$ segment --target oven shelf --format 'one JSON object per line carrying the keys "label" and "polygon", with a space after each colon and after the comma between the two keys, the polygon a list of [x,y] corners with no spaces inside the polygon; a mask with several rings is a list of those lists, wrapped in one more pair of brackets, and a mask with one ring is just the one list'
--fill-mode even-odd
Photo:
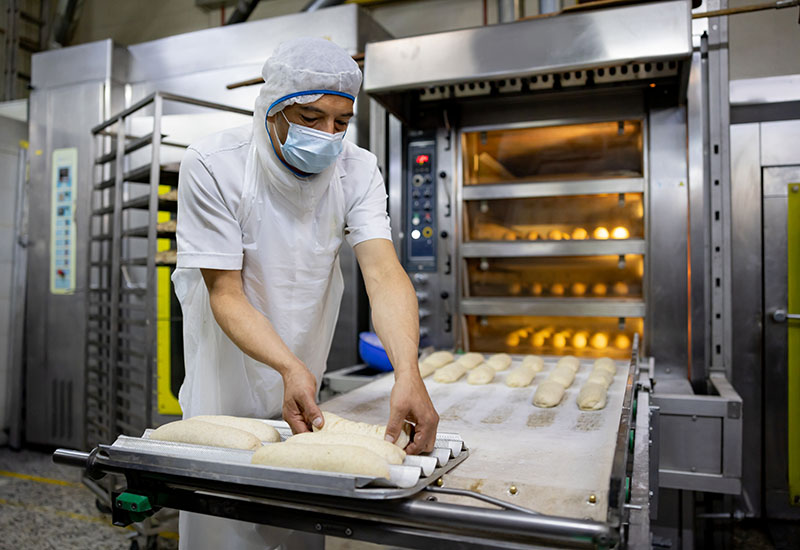
{"label": "oven shelf", "polygon": [[508,297],[482,297],[480,298],[463,298],[460,303],[460,313],[466,315],[539,316],[617,317],[645,317],[646,308],[644,301],[637,299],[597,299],[575,298],[530,298]]}
{"label": "oven shelf", "polygon": [[626,239],[624,240],[592,240],[570,241],[492,241],[470,242],[462,244],[461,254],[462,258],[524,257],[581,256],[646,254],[646,242],[642,239]]}
{"label": "oven shelf", "polygon": [[534,181],[521,183],[501,184],[485,184],[464,186],[461,191],[463,200],[484,200],[545,197],[631,193],[643,193],[645,186],[645,178],[611,178],[575,181]]}

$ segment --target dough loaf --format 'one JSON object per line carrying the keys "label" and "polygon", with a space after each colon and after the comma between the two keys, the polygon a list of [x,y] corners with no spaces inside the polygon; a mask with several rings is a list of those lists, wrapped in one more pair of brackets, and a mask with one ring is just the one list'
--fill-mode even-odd
{"label": "dough loaf", "polygon": [[505,353],[499,353],[490,357],[486,362],[487,366],[488,365],[496,371],[502,371],[507,369],[511,365],[512,361],[511,356]]}
{"label": "dough loaf", "polygon": [[614,375],[605,370],[601,369],[594,369],[590,374],[587,379],[587,383],[591,382],[603,384],[605,388],[609,387],[613,381]]}
{"label": "dough loaf", "polygon": [[421,378],[425,378],[429,376],[436,371],[440,367],[433,366],[432,364],[424,362],[419,362],[419,369]]}
{"label": "dough loaf", "polygon": [[575,373],[570,365],[561,365],[556,367],[548,376],[547,380],[553,382],[557,382],[565,389],[571,386],[575,377]]}
{"label": "dough loaf", "polygon": [[587,381],[582,387],[577,398],[577,404],[580,409],[585,410],[599,410],[605,407],[607,395],[607,387],[601,383]]}
{"label": "dough loaf", "polygon": [[523,358],[521,365],[530,367],[537,373],[541,371],[544,367],[544,363],[541,357],[536,355],[528,355]]}
{"label": "dough loaf", "polygon": [[280,435],[274,427],[259,420],[251,418],[222,415],[202,415],[191,418],[223,426],[235,428],[249,432],[256,436],[261,442],[279,442],[281,439]]}
{"label": "dough loaf", "polygon": [[406,456],[405,452],[396,445],[376,437],[351,433],[341,433],[321,431],[317,432],[309,432],[296,434],[287,439],[285,443],[298,444],[329,445],[343,445],[354,446],[366,449],[380,456],[389,464],[398,465],[402,464]]}
{"label": "dough loaf", "polygon": [[532,381],[538,371],[532,366],[523,362],[523,363],[510,372],[505,381],[506,385],[510,387],[527,387]]}
{"label": "dough loaf", "polygon": [[453,354],[447,351],[437,351],[424,358],[419,364],[420,374],[423,379],[435,371],[443,366],[453,362],[454,358]]}
{"label": "dough loaf", "polygon": [[471,352],[463,355],[456,360],[457,363],[462,364],[468,371],[476,367],[484,361],[484,357],[482,354],[475,352]]}
{"label": "dough loaf", "polygon": [[322,445],[290,444],[286,442],[270,444],[262,447],[252,455],[252,463],[274,467],[325,471],[352,474],[368,477],[383,478],[390,479],[389,465],[381,456],[362,447],[347,445]]}
{"label": "dough loaf", "polygon": [[596,360],[593,365],[593,370],[601,369],[605,370],[611,374],[615,375],[617,371],[616,363],[612,359],[605,357]]}
{"label": "dough loaf", "polygon": [[434,374],[434,381],[442,383],[453,383],[463,376],[467,369],[467,367],[461,362],[457,361],[438,369]]}
{"label": "dough loaf", "polygon": [[239,429],[194,419],[189,419],[171,422],[156,429],[150,435],[150,439],[156,440],[247,450],[255,450],[262,446],[261,441],[252,433]]}
{"label": "dough loaf", "polygon": [[533,404],[538,407],[543,408],[549,408],[554,407],[560,403],[565,393],[565,388],[560,383],[549,380],[545,380],[538,386],[533,398]]}
{"label": "dough loaf", "polygon": [[497,370],[491,366],[488,363],[481,365],[470,371],[467,377],[467,383],[475,385],[482,385],[490,383],[493,379]]}
{"label": "dough loaf", "polygon": [[576,357],[572,356],[564,356],[556,363],[556,368],[563,366],[567,366],[571,368],[574,374],[578,371],[580,367],[580,362]]}
{"label": "dough loaf", "polygon": [[[320,431],[330,433],[350,433],[374,437],[384,441],[386,425],[377,425],[348,420],[330,412],[323,412],[324,420],[324,424],[321,430],[314,427],[314,432]],[[410,430],[410,425],[406,424],[404,429],[400,434],[394,444],[403,449],[407,446],[410,440],[409,434]]]}

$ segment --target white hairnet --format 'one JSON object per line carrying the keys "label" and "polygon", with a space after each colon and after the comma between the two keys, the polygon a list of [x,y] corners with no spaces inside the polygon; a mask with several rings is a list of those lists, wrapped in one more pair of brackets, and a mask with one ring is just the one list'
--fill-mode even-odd
{"label": "white hairnet", "polygon": [[317,38],[306,37],[290,40],[280,44],[263,66],[262,73],[265,83],[262,87],[256,103],[256,113],[268,111],[265,115],[271,115],[294,103],[304,104],[318,100],[323,94],[308,94],[309,91],[322,90],[354,98],[358,93],[362,80],[362,74],[357,64],[345,50],[328,40]]}

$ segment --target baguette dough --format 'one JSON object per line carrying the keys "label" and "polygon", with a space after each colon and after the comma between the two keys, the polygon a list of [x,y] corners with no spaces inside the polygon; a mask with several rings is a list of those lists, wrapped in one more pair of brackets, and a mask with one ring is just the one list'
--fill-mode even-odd
{"label": "baguette dough", "polygon": [[580,362],[576,357],[572,356],[564,356],[557,362],[556,367],[557,368],[565,365],[570,367],[575,374],[580,368]]}
{"label": "baguette dough", "polygon": [[605,370],[611,374],[615,375],[617,371],[616,363],[612,359],[605,357],[596,360],[593,365],[593,369],[601,369]]}
{"label": "baguette dough", "polygon": [[467,353],[458,358],[456,362],[463,365],[468,371],[476,367],[484,361],[484,357],[481,353],[472,352],[471,353]]}
{"label": "baguette dough", "polygon": [[442,383],[453,383],[463,376],[467,369],[467,368],[463,363],[456,361],[437,370],[434,375],[434,381]]}
{"label": "baguette dough", "polygon": [[606,403],[607,390],[606,386],[601,383],[587,381],[581,389],[577,398],[577,405],[582,410],[599,410],[605,407]]}
{"label": "baguette dough", "polygon": [[488,362],[475,368],[470,371],[467,377],[467,383],[475,385],[482,385],[490,383],[493,379],[497,370],[493,368]]}
{"label": "baguette dough", "polygon": [[609,387],[613,381],[614,375],[605,370],[601,369],[594,369],[590,374],[587,379],[587,383],[590,382],[603,384],[605,388]]}
{"label": "baguette dough", "polygon": [[389,466],[382,457],[364,448],[350,445],[322,445],[290,444],[285,442],[265,445],[253,454],[252,463],[282,468],[301,469],[335,472],[371,477],[390,479]]}
{"label": "baguette dough", "polygon": [[150,435],[150,439],[164,441],[247,450],[255,450],[262,446],[261,441],[252,433],[239,429],[194,419],[176,421],[165,424],[153,431]]}
{"label": "baguette dough", "polygon": [[507,369],[511,365],[512,361],[511,356],[505,353],[499,353],[490,357],[486,362],[487,366],[488,365],[496,371],[502,371]]}
{"label": "baguette dough", "polygon": [[253,418],[239,417],[223,415],[202,415],[191,418],[223,426],[235,428],[249,432],[256,436],[261,442],[279,442],[281,439],[280,435],[274,427],[259,420]]}
{"label": "baguette dough", "polygon": [[[347,433],[351,433],[374,437],[384,441],[386,425],[377,425],[354,421],[349,420],[332,413],[323,411],[324,424],[322,429],[314,428],[314,432],[320,431],[324,432]],[[394,444],[403,449],[407,446],[410,440],[410,425],[406,424]]]}
{"label": "baguette dough", "polygon": [[549,381],[558,383],[565,389],[571,386],[575,378],[575,374],[570,365],[561,365],[556,367],[549,375],[547,379]]}
{"label": "baguette dough", "polygon": [[443,366],[453,362],[454,358],[453,354],[447,351],[437,351],[424,358],[419,364],[420,374],[422,378],[425,378]]}
{"label": "baguette dough", "polygon": [[546,380],[539,384],[533,398],[533,404],[538,407],[543,408],[550,408],[559,404],[563,397],[565,392],[565,388],[557,382]]}
{"label": "baguette dough", "polygon": [[421,378],[425,378],[429,376],[436,371],[440,367],[433,366],[433,364],[424,362],[419,362],[419,369]]}
{"label": "baguette dough", "polygon": [[321,431],[319,432],[309,432],[296,434],[287,439],[285,443],[298,444],[331,445],[345,445],[354,446],[366,449],[380,456],[390,464],[398,465],[402,464],[406,456],[405,452],[397,446],[389,442],[376,437],[351,433],[341,433]]}
{"label": "baguette dough", "polygon": [[530,364],[526,364],[523,360],[523,363],[510,372],[505,381],[506,385],[510,387],[527,387],[534,378],[538,371]]}
{"label": "baguette dough", "polygon": [[529,367],[533,369],[535,374],[539,372],[544,368],[544,363],[541,357],[536,355],[528,355],[523,358],[521,365]]}

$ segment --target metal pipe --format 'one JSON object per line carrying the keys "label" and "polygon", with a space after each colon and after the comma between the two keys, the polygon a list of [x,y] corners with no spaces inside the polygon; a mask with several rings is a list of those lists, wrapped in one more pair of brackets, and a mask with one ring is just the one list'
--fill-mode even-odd
{"label": "metal pipe", "polygon": [[425,488],[427,492],[446,494],[473,498],[493,504],[501,508],[515,511],[526,514],[539,515],[539,513],[529,509],[502,500],[491,496],[464,489],[441,487],[432,485]]}
{"label": "metal pipe", "polygon": [[561,4],[560,0],[539,0],[538,4],[539,8],[539,15],[544,14],[555,13],[561,11]]}
{"label": "metal pipe", "polygon": [[52,458],[54,463],[59,464],[86,469],[90,466],[90,453],[70,449],[60,448],[53,453]]}
{"label": "metal pipe", "polygon": [[524,2],[521,0],[498,0],[497,4],[498,16],[498,23],[505,23],[512,22],[524,17]]}

